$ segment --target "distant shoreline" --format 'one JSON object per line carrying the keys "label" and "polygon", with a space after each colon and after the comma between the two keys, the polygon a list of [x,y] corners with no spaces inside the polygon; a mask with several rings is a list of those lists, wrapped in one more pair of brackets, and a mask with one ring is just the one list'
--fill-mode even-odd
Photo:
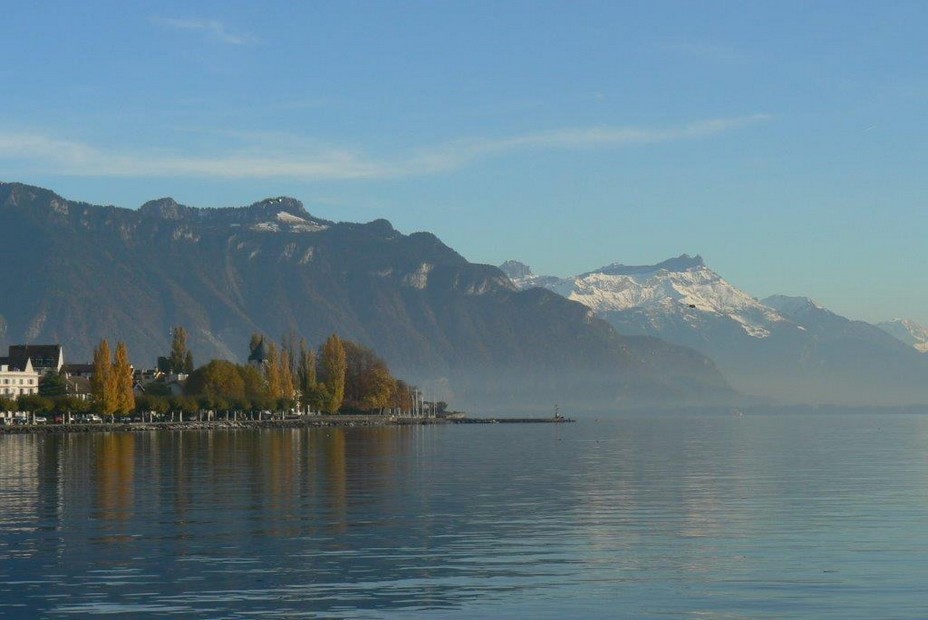
{"label": "distant shoreline", "polygon": [[71,433],[184,431],[261,429],[278,428],[338,428],[470,424],[572,423],[574,419],[549,417],[513,418],[460,418],[454,419],[440,418],[401,417],[378,415],[320,415],[294,419],[186,421],[90,423],[52,424],[36,424],[0,426],[0,436],[11,434],[62,434]]}

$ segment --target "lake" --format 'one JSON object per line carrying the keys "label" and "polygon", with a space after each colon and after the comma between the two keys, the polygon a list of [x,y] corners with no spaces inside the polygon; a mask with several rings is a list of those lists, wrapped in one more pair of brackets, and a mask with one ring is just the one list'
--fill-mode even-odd
{"label": "lake", "polygon": [[568,425],[459,425],[419,427],[236,430],[0,436],[0,616],[12,618],[143,617],[252,618],[875,618],[928,617],[928,415],[878,413],[776,415],[747,413],[743,418],[721,413],[587,417]]}

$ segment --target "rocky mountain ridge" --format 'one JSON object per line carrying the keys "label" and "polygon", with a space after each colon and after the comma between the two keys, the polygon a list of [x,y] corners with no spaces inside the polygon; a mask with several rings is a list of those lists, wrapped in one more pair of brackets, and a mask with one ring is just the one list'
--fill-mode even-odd
{"label": "rocky mountain ridge", "polygon": [[242,208],[199,209],[161,198],[134,210],[69,201],[43,188],[0,182],[0,226],[8,235],[4,256],[22,265],[21,271],[0,273],[0,289],[16,292],[0,300],[4,342],[61,342],[70,360],[86,360],[101,337],[126,341],[134,362],[143,365],[168,351],[171,326],[184,325],[197,361],[217,357],[243,361],[251,332],[262,332],[276,339],[291,333],[317,345],[333,332],[375,349],[397,374],[421,385],[444,386],[449,400],[466,403],[468,407],[549,405],[612,406],[632,403],[721,401],[734,395],[712,362],[694,351],[645,337],[622,337],[585,307],[540,289],[519,292],[496,266],[471,264],[429,232],[402,234],[383,219],[363,224],[333,222],[312,216],[293,198],[273,198]]}

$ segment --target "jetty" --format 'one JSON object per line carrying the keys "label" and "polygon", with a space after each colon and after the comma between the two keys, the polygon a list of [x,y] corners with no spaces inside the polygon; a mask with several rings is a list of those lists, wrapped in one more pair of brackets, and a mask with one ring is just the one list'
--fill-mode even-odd
{"label": "jetty", "polygon": [[503,417],[481,418],[464,418],[449,420],[450,423],[459,424],[494,424],[498,423],[511,424],[553,423],[551,424],[568,423],[573,423],[574,419],[563,417],[531,417],[513,418]]}

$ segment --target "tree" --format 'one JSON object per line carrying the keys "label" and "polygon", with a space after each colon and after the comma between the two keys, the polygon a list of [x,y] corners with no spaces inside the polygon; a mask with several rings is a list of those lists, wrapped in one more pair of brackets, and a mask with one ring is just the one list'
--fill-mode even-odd
{"label": "tree", "polygon": [[184,374],[188,374],[192,373],[194,369],[194,363],[192,353],[190,350],[187,350],[185,354],[184,360],[183,369]]}
{"label": "tree", "polygon": [[288,409],[293,406],[295,393],[294,378],[291,353],[288,346],[282,346],[279,359],[279,370],[281,390],[281,399],[282,409]]}
{"label": "tree", "polygon": [[364,411],[381,410],[389,406],[396,383],[385,362],[370,349],[359,344],[345,340],[343,344],[346,354],[347,368],[345,386],[345,403],[347,407]]}
{"label": "tree", "polygon": [[115,407],[114,412],[125,415],[135,409],[135,398],[133,388],[133,371],[128,359],[127,349],[124,342],[119,342],[117,345],[113,367],[113,380],[115,384]]}
{"label": "tree", "polygon": [[168,385],[162,380],[157,380],[149,383],[144,386],[144,391],[147,396],[165,397],[170,397],[172,393]]}
{"label": "tree", "polygon": [[337,413],[343,404],[345,392],[345,381],[347,366],[345,349],[337,334],[332,334],[323,345],[320,357],[321,361],[323,380],[328,397],[323,407],[325,411],[331,414]]}
{"label": "tree", "polygon": [[193,361],[192,356],[187,348],[187,331],[181,326],[176,326],[172,331],[172,339],[171,352],[168,361],[172,373],[184,373],[188,367],[188,355],[189,357],[189,366],[191,373],[193,369]]}
{"label": "tree", "polygon": [[300,344],[300,350],[299,359],[297,367],[297,389],[301,401],[304,405],[317,406],[317,393],[316,358],[314,351],[308,348],[304,338]]}
{"label": "tree", "polygon": [[178,397],[173,397],[169,400],[170,406],[170,410],[179,412],[182,415],[188,415],[197,412],[198,408],[197,401],[193,398],[185,396],[180,396]]}
{"label": "tree", "polygon": [[60,397],[67,395],[67,383],[65,379],[59,372],[51,371],[39,379],[39,394],[46,397]]}
{"label": "tree", "polygon": [[264,378],[259,370],[255,366],[249,365],[239,366],[238,370],[243,382],[244,390],[244,398],[240,403],[243,409],[253,408],[260,409],[266,409],[269,405],[265,387]]}
{"label": "tree", "polygon": [[94,351],[93,358],[94,371],[91,380],[91,390],[97,408],[101,414],[108,415],[116,411],[118,402],[116,384],[112,366],[110,349],[107,340],[103,339]]}
{"label": "tree", "polygon": [[142,413],[153,412],[157,414],[162,415],[168,411],[170,403],[168,398],[164,396],[148,394],[142,394],[136,400],[136,411]]}
{"label": "tree", "polygon": [[29,395],[20,395],[17,399],[17,406],[19,410],[30,412],[36,414],[46,414],[51,412],[54,407],[54,400],[36,394],[31,394]]}
{"label": "tree", "polygon": [[195,370],[188,379],[185,389],[186,395],[204,398],[202,402],[211,408],[222,409],[227,409],[230,402],[234,400],[242,400],[245,396],[245,384],[236,364],[225,360],[213,360],[207,364]]}
{"label": "tree", "polygon": [[276,345],[271,341],[267,346],[267,363],[265,367],[265,374],[266,390],[267,396],[272,403],[276,403],[282,397],[282,390],[280,360],[278,351]]}
{"label": "tree", "polygon": [[414,407],[414,388],[401,380],[397,380],[394,387],[389,406],[395,409],[406,412],[411,412]]}
{"label": "tree", "polygon": [[84,413],[89,411],[91,407],[89,402],[75,396],[59,397],[54,399],[54,413],[64,415],[69,413],[72,414]]}

